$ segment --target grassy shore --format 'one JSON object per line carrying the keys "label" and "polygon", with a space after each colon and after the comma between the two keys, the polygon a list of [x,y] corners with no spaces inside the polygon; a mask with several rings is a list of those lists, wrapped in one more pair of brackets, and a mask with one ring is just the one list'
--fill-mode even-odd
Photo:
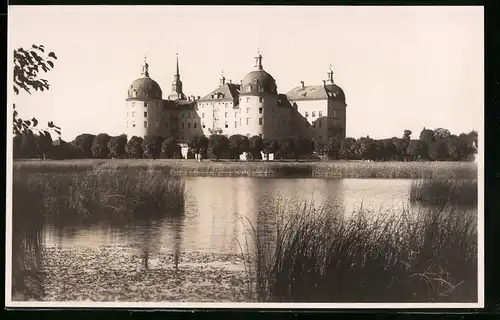
{"label": "grassy shore", "polygon": [[66,160],[62,161],[46,160],[27,160],[14,162],[14,171],[51,172],[83,171],[96,168],[109,169],[140,168],[158,171],[165,175],[188,176],[262,176],[285,177],[365,178],[426,179],[477,179],[477,164],[470,162],[373,162],[351,161],[305,162],[267,162],[263,161],[251,162],[234,162],[224,161],[218,162],[207,160],[200,162],[189,160],[108,160],[88,159],[86,160]]}
{"label": "grassy shore", "polygon": [[255,286],[250,286],[255,300],[279,302],[477,302],[477,244],[476,215],[450,207],[446,210],[430,209],[422,211],[417,215],[409,210],[393,216],[380,216],[373,221],[373,212],[363,209],[356,213],[352,219],[346,220],[336,217],[334,208],[313,209],[308,204],[278,212],[266,223],[275,229],[273,239],[269,239],[268,233],[262,233],[251,225],[245,224],[251,236],[250,246],[256,249],[251,255],[252,263],[247,267],[248,277],[255,280]]}
{"label": "grassy shore", "polygon": [[475,207],[478,203],[478,188],[477,179],[457,180],[427,180],[413,180],[410,190],[410,201],[424,203],[422,204],[436,205],[441,206],[450,204],[463,207]]}

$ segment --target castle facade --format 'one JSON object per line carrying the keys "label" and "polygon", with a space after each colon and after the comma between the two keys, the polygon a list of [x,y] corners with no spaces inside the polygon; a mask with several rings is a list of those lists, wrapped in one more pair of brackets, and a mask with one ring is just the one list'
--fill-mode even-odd
{"label": "castle facade", "polygon": [[196,135],[224,134],[228,136],[239,134],[247,136],[259,135],[263,138],[272,138],[279,139],[291,136],[302,136],[310,138],[316,142],[326,143],[330,137],[345,138],[346,126],[346,100],[344,92],[334,81],[332,69],[327,74],[327,78],[322,85],[306,85],[302,83],[285,94],[279,93],[275,79],[263,69],[262,56],[260,52],[255,59],[255,69],[250,72],[237,84],[227,81],[222,74],[218,87],[204,96],[188,96],[184,94],[179,68],[178,56],[176,70],[169,95],[165,99],[161,86],[149,76],[149,66],[145,60],[141,75],[129,86],[126,102],[126,118],[125,131],[129,139],[133,136],[143,137],[149,135],[157,135],[165,137],[174,136],[182,143],[187,143]]}

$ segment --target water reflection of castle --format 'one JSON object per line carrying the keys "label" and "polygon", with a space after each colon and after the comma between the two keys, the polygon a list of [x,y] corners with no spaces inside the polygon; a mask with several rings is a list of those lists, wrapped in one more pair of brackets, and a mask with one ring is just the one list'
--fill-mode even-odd
{"label": "water reflection of castle", "polygon": [[238,134],[249,136],[257,135],[276,138],[293,135],[307,136],[316,141],[326,142],[332,136],[345,137],[346,121],[346,100],[344,92],[334,81],[332,69],[328,73],[327,80],[323,80],[323,85],[306,85],[302,82],[286,94],[278,93],[276,81],[263,67],[261,53],[256,58],[255,69],[244,76],[239,84],[234,84],[222,74],[219,85],[205,96],[187,96],[183,91],[178,57],[170,94],[164,100],[161,86],[150,77],[149,65],[145,61],[141,75],[129,87],[126,102],[126,117],[125,126],[128,137],[136,136],[143,137],[147,135],[175,136],[182,142],[190,141],[193,136],[202,134],[207,136],[215,132],[229,135]]}

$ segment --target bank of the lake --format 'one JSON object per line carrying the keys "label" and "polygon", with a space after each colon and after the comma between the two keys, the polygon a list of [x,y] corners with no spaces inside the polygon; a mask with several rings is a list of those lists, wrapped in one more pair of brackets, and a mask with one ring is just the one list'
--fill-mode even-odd
{"label": "bank of the lake", "polygon": [[169,160],[161,159],[157,160],[143,159],[132,160],[128,159],[82,159],[80,160],[16,160],[13,165],[14,170],[42,172],[67,171],[75,171],[93,169],[100,167],[104,169],[135,168],[146,168],[152,170],[157,170],[164,174],[179,176],[229,176],[234,177],[243,176],[256,177],[260,176],[273,177],[306,177],[329,178],[361,178],[404,179],[477,179],[477,163],[473,162],[377,162],[355,161],[302,161],[298,162],[258,161],[254,162],[242,161],[215,161],[207,160],[199,162],[192,160]]}

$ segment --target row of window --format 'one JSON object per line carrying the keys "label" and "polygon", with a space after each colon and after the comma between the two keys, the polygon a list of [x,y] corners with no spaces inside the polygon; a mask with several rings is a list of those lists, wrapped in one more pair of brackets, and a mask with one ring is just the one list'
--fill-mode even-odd
{"label": "row of window", "polygon": [[[217,113],[214,111],[212,115],[213,118],[217,118]],[[263,112],[263,108],[259,108],[259,114],[262,114]],[[224,115],[225,118],[228,118],[228,112],[225,112]],[[239,113],[235,112],[234,115],[235,118],[237,118]],[[251,108],[247,108],[246,111],[247,115],[249,113],[250,109]],[[203,119],[205,118],[205,113],[203,113],[201,114]]]}
{"label": "row of window", "polygon": [[[332,115],[335,119],[337,116],[337,110],[333,110],[333,115]],[[316,117],[316,112],[314,111],[311,112],[311,117]],[[306,110],[304,114],[306,118],[309,117],[309,112],[307,111]],[[323,115],[322,111],[318,111],[318,117],[322,117]]]}
{"label": "row of window", "polygon": [[[144,128],[147,128],[147,121],[144,121]],[[134,123],[132,123],[132,127],[136,128],[134,127],[136,127],[136,124]],[[127,129],[128,127],[128,121],[127,123]]]}
{"label": "row of window", "polygon": [[[146,102],[132,102],[131,106],[134,107],[138,104],[140,105],[141,104],[145,107],[149,106],[148,105],[148,103]],[[160,104],[161,103],[157,102],[153,104],[156,105],[158,108]]]}
{"label": "row of window", "polygon": [[[134,118],[136,113],[137,112],[133,111],[131,113],[131,117]],[[145,118],[147,118],[147,112],[145,112],[143,113]],[[127,118],[128,116],[128,111],[127,113]]]}

